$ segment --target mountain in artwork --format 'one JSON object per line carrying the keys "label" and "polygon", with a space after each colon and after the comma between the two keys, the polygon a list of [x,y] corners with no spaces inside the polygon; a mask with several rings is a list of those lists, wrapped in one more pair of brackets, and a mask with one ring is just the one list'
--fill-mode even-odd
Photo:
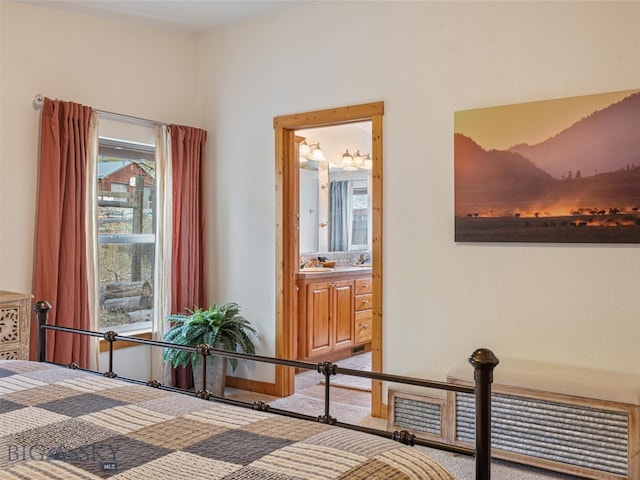
{"label": "mountain in artwork", "polygon": [[554,181],[553,177],[539,168],[530,160],[515,152],[494,150],[486,151],[472,139],[462,134],[454,134],[456,194],[456,209],[458,214],[463,213],[465,209],[476,210],[482,210],[491,206],[498,208],[508,199],[509,204],[518,203],[528,204],[539,198]]}
{"label": "mountain in artwork", "polygon": [[599,173],[616,171],[634,166],[640,166],[640,93],[634,93],[620,101],[593,113],[552,137],[535,145],[521,144],[510,147],[509,152],[522,155],[530,160],[538,167],[558,179],[575,176],[577,171],[583,177],[595,175]]}

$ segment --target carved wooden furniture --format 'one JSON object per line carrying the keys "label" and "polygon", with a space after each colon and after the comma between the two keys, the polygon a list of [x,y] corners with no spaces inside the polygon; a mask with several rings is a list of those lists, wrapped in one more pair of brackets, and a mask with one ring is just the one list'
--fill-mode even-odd
{"label": "carved wooden furniture", "polygon": [[29,355],[31,304],[32,295],[28,294],[18,293],[0,290],[0,359],[16,359],[27,360]]}

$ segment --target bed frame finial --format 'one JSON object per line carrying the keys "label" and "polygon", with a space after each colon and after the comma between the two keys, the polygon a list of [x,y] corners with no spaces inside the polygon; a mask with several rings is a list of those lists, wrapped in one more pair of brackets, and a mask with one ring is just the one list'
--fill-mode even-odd
{"label": "bed frame finial", "polygon": [[36,313],[37,331],[37,346],[38,362],[46,362],[46,350],[47,336],[46,329],[42,327],[47,323],[48,313],[52,306],[46,301],[37,301],[32,309]]}
{"label": "bed frame finial", "polygon": [[473,352],[469,358],[469,362],[474,368],[476,411],[476,479],[483,480],[490,480],[491,476],[491,385],[493,382],[493,371],[499,363],[498,359],[491,350],[484,348],[479,348]]}

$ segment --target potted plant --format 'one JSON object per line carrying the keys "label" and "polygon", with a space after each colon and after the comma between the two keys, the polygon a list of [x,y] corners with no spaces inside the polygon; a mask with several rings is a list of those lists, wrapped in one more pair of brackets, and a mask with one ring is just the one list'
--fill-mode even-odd
{"label": "potted plant", "polygon": [[[255,354],[255,346],[249,334],[257,337],[257,330],[240,313],[240,306],[234,302],[221,305],[214,304],[206,309],[195,307],[193,311],[188,310],[189,314],[172,314],[167,317],[167,321],[172,325],[163,337],[165,342],[194,347],[206,343],[214,349]],[[235,372],[238,360],[234,358],[229,358],[211,355],[207,357],[207,386],[209,391],[218,396],[223,396],[227,369],[227,359]],[[170,362],[173,367],[186,366],[191,363],[194,374],[194,383],[196,391],[207,389],[202,384],[202,369],[201,354],[173,348],[164,348],[164,360]]]}

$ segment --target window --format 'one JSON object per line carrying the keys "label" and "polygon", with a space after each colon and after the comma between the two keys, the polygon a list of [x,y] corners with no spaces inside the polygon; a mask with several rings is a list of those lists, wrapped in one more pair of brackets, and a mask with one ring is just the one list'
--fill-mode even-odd
{"label": "window", "polygon": [[370,215],[368,189],[366,180],[357,180],[350,182],[350,197],[351,201],[350,216],[351,232],[349,246],[349,250],[367,250],[369,247],[368,243],[369,227],[368,219]]}
{"label": "window", "polygon": [[100,331],[113,330],[119,331],[150,330],[153,315],[156,217],[155,199],[156,183],[155,149],[153,145],[109,138],[99,137],[97,180],[98,279],[100,310],[98,323]]}

